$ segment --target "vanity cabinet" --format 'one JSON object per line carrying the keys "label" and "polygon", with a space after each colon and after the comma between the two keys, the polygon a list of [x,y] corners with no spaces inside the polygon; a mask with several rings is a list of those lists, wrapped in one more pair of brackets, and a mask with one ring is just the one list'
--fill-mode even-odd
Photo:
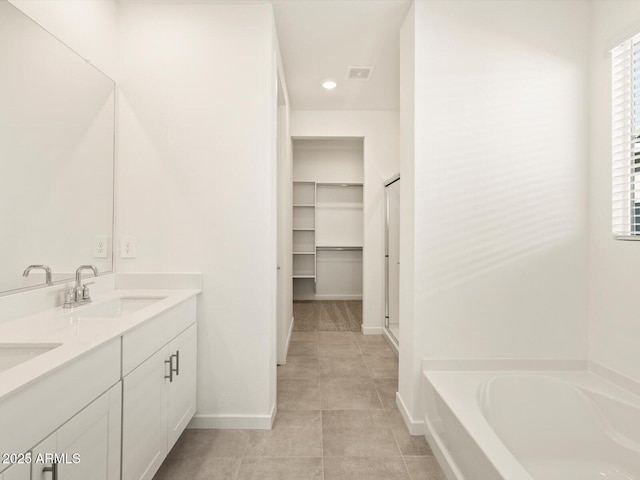
{"label": "vanity cabinet", "polygon": [[[144,348],[149,349],[149,339],[166,339],[167,331],[173,331],[174,336],[161,346],[149,357],[124,376],[123,387],[122,480],[151,480],[169,452],[195,413],[196,385],[197,328],[195,312],[195,298],[157,319],[152,320],[140,331],[133,332],[135,337],[123,337],[123,365],[134,363],[133,358],[139,358],[140,348],[127,355],[127,344],[131,348],[139,343],[138,337],[147,339]],[[181,331],[174,331],[182,327]]]}
{"label": "vanity cabinet", "polygon": [[[0,398],[0,453],[30,452],[31,462],[11,465],[0,464],[0,480],[151,480],[195,413],[196,401],[197,328],[196,317],[196,299],[194,295],[143,318],[137,325],[108,340],[46,375],[41,375],[23,388]],[[52,462],[51,454],[56,456],[55,466],[44,461]]]}
{"label": "vanity cabinet", "polygon": [[[51,480],[54,474],[48,469],[57,468],[57,477],[61,480],[118,480],[120,476],[121,399],[121,383],[119,383],[90,404],[32,449],[31,480]],[[59,455],[57,465],[41,462],[45,455],[53,453]]]}

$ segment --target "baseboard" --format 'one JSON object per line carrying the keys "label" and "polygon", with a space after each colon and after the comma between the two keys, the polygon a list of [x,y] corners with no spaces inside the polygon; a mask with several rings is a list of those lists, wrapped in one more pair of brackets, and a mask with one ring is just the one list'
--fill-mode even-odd
{"label": "baseboard", "polygon": [[413,419],[408,410],[399,392],[396,392],[396,404],[399,410],[402,415],[406,425],[411,435],[415,436],[424,435],[425,433],[425,428],[424,421],[417,421]]}
{"label": "baseboard", "polygon": [[292,301],[329,301],[333,300],[337,301],[356,300],[361,300],[363,299],[362,295],[304,295],[296,297]]}
{"label": "baseboard", "polygon": [[344,300],[362,300],[363,296],[361,295],[319,295],[315,294],[315,300],[323,301],[324,300],[335,300],[339,301]]}
{"label": "baseboard", "polygon": [[270,415],[195,415],[187,427],[191,429],[227,429],[270,430],[275,419],[276,409],[274,406]]}
{"label": "baseboard", "polygon": [[376,327],[366,326],[363,324],[361,328],[363,335],[382,335],[383,333],[383,328],[381,327]]}
{"label": "baseboard", "polygon": [[283,357],[279,358],[277,363],[279,364],[277,365],[282,365],[286,364],[286,360],[291,339],[294,325],[295,318],[293,316],[292,319],[290,323],[290,327],[287,338],[286,343],[284,350],[284,354]]}
{"label": "baseboard", "polygon": [[387,342],[387,343],[393,351],[396,357],[399,357],[399,347],[398,345],[391,336],[387,329],[383,329],[383,336]]}

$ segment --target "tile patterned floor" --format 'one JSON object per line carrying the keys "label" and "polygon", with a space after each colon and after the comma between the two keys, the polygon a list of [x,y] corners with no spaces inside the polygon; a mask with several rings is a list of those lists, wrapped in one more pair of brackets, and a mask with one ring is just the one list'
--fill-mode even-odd
{"label": "tile patterned floor", "polygon": [[381,336],[366,336],[353,332],[295,332],[292,337],[286,365],[278,367],[278,412],[272,431],[224,430],[186,430],[156,475],[155,480],[446,480],[423,437],[411,437],[395,404],[397,384],[397,359]]}

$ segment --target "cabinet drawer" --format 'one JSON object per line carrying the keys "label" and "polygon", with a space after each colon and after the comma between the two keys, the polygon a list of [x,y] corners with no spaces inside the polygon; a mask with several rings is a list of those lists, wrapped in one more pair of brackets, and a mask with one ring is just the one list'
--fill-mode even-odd
{"label": "cabinet drawer", "polygon": [[123,355],[122,364],[122,375],[125,376],[196,321],[196,297],[187,300],[152,318],[136,329],[125,334],[122,338]]}

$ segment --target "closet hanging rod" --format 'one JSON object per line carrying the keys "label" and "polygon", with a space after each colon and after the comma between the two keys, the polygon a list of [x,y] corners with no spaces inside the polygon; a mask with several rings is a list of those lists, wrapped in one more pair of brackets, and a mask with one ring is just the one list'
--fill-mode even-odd
{"label": "closet hanging rod", "polygon": [[362,187],[364,183],[346,183],[348,182],[342,183],[326,183],[318,182],[316,185],[319,187]]}
{"label": "closet hanging rod", "polygon": [[335,246],[317,246],[316,248],[317,250],[332,251],[362,251],[363,248],[360,246],[347,246],[343,247]]}

